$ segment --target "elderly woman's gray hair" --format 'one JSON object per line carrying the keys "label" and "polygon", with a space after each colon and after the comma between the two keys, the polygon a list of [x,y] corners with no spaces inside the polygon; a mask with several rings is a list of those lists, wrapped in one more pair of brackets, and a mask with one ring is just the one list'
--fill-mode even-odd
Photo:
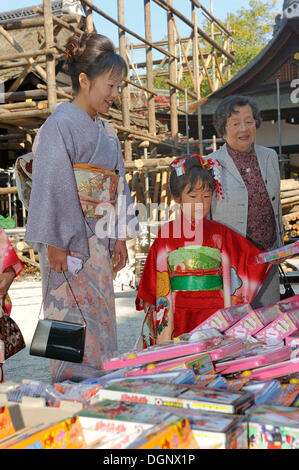
{"label": "elderly woman's gray hair", "polygon": [[248,105],[251,107],[253,113],[253,117],[256,122],[256,128],[260,127],[261,121],[259,108],[253,99],[249,97],[240,95],[233,95],[223,99],[218,106],[214,114],[213,119],[213,123],[216,130],[219,136],[222,137],[226,134],[226,124],[229,117],[236,112],[235,107],[242,107]]}

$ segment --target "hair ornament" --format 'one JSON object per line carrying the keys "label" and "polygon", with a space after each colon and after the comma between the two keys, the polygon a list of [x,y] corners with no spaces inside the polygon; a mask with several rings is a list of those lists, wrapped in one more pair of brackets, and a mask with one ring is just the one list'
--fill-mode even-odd
{"label": "hair ornament", "polygon": [[212,169],[216,188],[215,189],[216,198],[224,200],[223,190],[221,182],[221,166],[220,162],[216,159],[209,158],[205,158],[197,154],[193,154],[185,157],[180,158],[176,160],[170,164],[171,168],[175,168],[177,176],[183,176],[186,172],[185,161],[190,158],[194,158],[194,157],[198,158],[200,162],[203,169]]}

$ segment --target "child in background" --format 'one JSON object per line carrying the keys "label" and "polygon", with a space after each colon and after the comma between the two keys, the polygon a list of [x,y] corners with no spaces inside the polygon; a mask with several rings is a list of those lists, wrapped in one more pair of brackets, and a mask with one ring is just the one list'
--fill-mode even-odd
{"label": "child in background", "polygon": [[8,292],[9,288],[16,276],[18,276],[24,267],[23,263],[19,259],[4,230],[5,229],[0,228],[0,303],[5,314],[10,315],[12,307],[11,301],[9,297]]}
{"label": "child in background", "polygon": [[260,251],[249,241],[224,225],[208,219],[214,189],[217,197],[223,197],[219,179],[217,163],[210,159],[206,160],[198,155],[193,155],[176,159],[171,165],[170,184],[170,191],[174,201],[180,205],[180,214],[175,220],[163,225],[149,251],[140,283],[136,300],[136,310],[144,310],[147,315],[146,322],[150,331],[150,344],[158,344],[190,331],[219,309],[224,307],[225,287],[223,283],[223,273],[227,265],[229,274],[226,290],[228,293],[229,305],[252,301],[269,272],[269,264],[254,264],[254,258]]}

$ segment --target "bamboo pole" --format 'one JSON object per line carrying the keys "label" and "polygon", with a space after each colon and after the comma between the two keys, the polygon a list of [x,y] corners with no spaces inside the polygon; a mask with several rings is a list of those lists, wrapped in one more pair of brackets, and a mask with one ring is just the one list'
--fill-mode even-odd
{"label": "bamboo pole", "polygon": [[[171,82],[170,80],[166,79],[165,82],[166,83],[170,85],[172,87],[180,91],[185,92],[185,88],[181,86],[176,83]],[[197,99],[197,95],[193,92],[189,90],[187,90],[187,94],[194,99]]]}
{"label": "bamboo pole", "polygon": [[[130,129],[130,97],[129,92],[130,94],[128,83],[122,90],[121,98],[123,121],[123,126]],[[119,37],[119,50],[122,57],[126,57],[126,53],[125,32],[120,26],[118,31]],[[132,160],[132,146],[130,141],[126,139],[124,143],[124,158],[129,161]],[[120,23],[124,24],[124,0],[118,0],[118,19]]]}
{"label": "bamboo pole", "polygon": [[[88,33],[93,32],[94,28],[93,21],[93,12],[91,7],[90,6],[90,5],[85,5],[85,4],[81,2],[83,8],[85,13],[86,19],[86,30]],[[92,0],[90,0],[91,5],[92,3]]]}
{"label": "bamboo pole", "polygon": [[[17,53],[12,53],[0,56],[0,61],[2,62],[24,58],[34,58],[37,56],[45,55],[49,55],[50,54],[55,55],[56,51],[56,47],[53,47],[49,49],[43,48],[45,49],[43,49],[24,51],[22,49]],[[0,31],[2,27],[0,25]],[[45,71],[42,68],[43,72]]]}
{"label": "bamboo pole", "polygon": [[[82,30],[81,30],[75,26],[72,25],[68,23],[62,19],[60,18],[55,17],[57,16],[52,15],[53,19],[53,23],[55,23],[66,29],[67,29],[73,33],[82,34]],[[36,12],[42,15],[44,14],[44,9],[38,6],[35,6],[34,9]]]}
{"label": "bamboo pole", "polygon": [[[47,75],[48,99],[49,109],[52,113],[54,107],[57,102],[56,84],[56,80],[55,61],[53,55],[47,55],[46,67]],[[50,48],[54,45],[53,22],[52,13],[51,0],[43,0],[44,25],[45,37],[46,48]]]}
{"label": "bamboo pole", "polygon": [[[147,81],[147,88],[153,91],[154,85],[153,65],[152,54],[152,48],[147,46],[146,53],[146,59]],[[147,41],[151,43],[152,42],[151,21],[151,11],[150,0],[144,0],[144,9],[145,31],[145,36]],[[156,128],[155,105],[154,97],[151,93],[148,98],[148,111],[149,131],[151,134],[156,135]]]}
{"label": "bamboo pole", "polygon": [[199,71],[199,53],[198,46],[199,42],[198,38],[197,21],[197,13],[193,4],[192,5],[191,10],[193,25],[193,63],[195,82],[195,90],[197,98],[197,123],[198,137],[200,149],[200,154],[203,155],[203,145],[202,124],[202,120],[200,100],[201,96],[200,84]]}
{"label": "bamboo pole", "polygon": [[[42,17],[38,17],[36,18],[25,18],[16,22],[8,23],[4,25],[3,26],[5,30],[18,30],[28,28],[36,28],[44,25],[44,21]],[[81,15],[70,14],[66,14],[62,16],[64,22],[67,23],[79,23],[81,16]]]}
{"label": "bamboo pole", "polygon": [[18,119],[35,118],[39,118],[43,119],[48,117],[50,113],[48,110],[32,110],[28,111],[21,111],[9,112],[1,113],[0,116],[0,120],[2,124],[2,121],[6,122],[17,121]]}
{"label": "bamboo pole", "polygon": [[[176,88],[171,85],[170,92],[170,116],[171,132],[172,138],[176,138],[178,134],[178,118],[177,103]],[[171,54],[175,56],[175,42],[174,35],[173,16],[172,12],[167,11],[167,15],[168,37],[168,47]],[[169,80],[172,84],[177,82],[177,62],[175,59],[171,58],[169,62]],[[172,5],[172,0],[169,0],[169,5]]]}
{"label": "bamboo pole", "polygon": [[98,8],[93,5],[92,4],[90,0],[81,0],[81,4],[83,2],[87,5],[94,11],[115,25],[119,27],[122,31],[127,33],[149,46],[154,48],[164,55],[171,57],[171,54],[167,51],[166,50],[148,42],[147,40],[143,38],[133,31],[126,27],[124,25],[120,20],[118,21],[115,20],[111,17]]}

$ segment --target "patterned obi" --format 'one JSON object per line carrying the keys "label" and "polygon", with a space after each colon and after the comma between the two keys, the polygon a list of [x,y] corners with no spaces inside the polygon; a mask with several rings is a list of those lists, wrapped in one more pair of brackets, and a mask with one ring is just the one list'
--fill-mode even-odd
{"label": "patterned obi", "polygon": [[168,272],[172,291],[196,291],[219,290],[223,288],[221,262],[221,254],[218,249],[204,246],[190,246],[183,247],[171,252],[168,256]]}
{"label": "patterned obi", "polygon": [[115,197],[118,184],[118,176],[115,171],[104,170],[89,164],[75,164],[73,167],[81,206],[85,217],[95,218],[99,218],[103,216],[108,206],[115,203]]}

